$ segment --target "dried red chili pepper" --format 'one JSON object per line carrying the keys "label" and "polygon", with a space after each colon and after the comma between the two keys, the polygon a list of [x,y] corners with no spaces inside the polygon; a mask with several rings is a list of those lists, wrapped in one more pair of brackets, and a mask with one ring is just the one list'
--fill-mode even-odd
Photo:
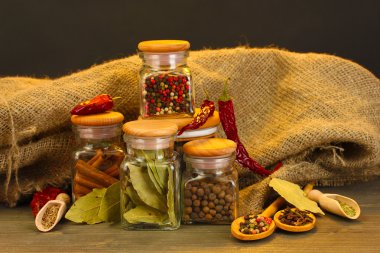
{"label": "dried red chili pepper", "polygon": [[[227,90],[227,86],[229,79],[227,79],[224,88],[222,95],[219,99],[218,103],[219,109],[219,114],[222,125],[225,133],[228,139],[232,140],[237,143],[236,154],[236,159],[242,166],[247,168],[252,171],[261,175],[266,176],[270,175],[272,171],[269,171],[260,165],[260,164],[250,157],[248,153],[240,139],[238,135],[238,130],[236,125],[236,121],[234,111],[233,102],[229,95]],[[279,168],[277,164],[276,169]]]}
{"label": "dried red chili pepper", "polygon": [[29,206],[31,207],[33,215],[36,216],[41,208],[50,200],[52,200],[56,199],[57,195],[64,192],[64,191],[58,188],[52,187],[47,187],[41,192],[36,192],[33,196],[33,198]]}
{"label": "dried red chili pepper", "polygon": [[195,117],[192,121],[192,122],[185,126],[181,128],[181,129],[177,135],[177,136],[181,135],[184,131],[197,129],[201,126],[205,124],[205,123],[209,117],[213,116],[215,110],[215,106],[214,102],[209,100],[207,93],[206,92],[207,97],[206,98],[203,102],[201,106],[200,111]]}
{"label": "dried red chili pepper", "polygon": [[71,110],[71,114],[74,115],[87,115],[101,113],[112,109],[114,104],[113,100],[111,96],[107,94],[101,94],[89,100],[82,102],[77,105]]}

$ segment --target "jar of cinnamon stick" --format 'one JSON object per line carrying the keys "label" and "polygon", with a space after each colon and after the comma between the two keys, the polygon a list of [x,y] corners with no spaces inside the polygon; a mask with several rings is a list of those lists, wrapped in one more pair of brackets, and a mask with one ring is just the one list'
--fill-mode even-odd
{"label": "jar of cinnamon stick", "polygon": [[73,124],[73,129],[76,135],[77,147],[74,153],[74,163],[72,171],[72,186],[73,200],[76,200],[92,191],[95,188],[106,188],[119,181],[119,169],[124,157],[124,151],[121,144],[121,125],[124,117],[121,113],[109,111],[104,113],[89,115],[74,115],[70,118]]}

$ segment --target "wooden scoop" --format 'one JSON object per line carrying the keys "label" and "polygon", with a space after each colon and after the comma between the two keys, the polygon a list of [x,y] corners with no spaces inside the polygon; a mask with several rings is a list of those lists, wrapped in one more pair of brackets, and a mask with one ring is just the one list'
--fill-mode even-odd
{"label": "wooden scoop", "polygon": [[[319,203],[320,207],[325,210],[334,214],[350,219],[357,219],[360,215],[360,207],[356,201],[350,198],[341,195],[335,194],[324,194],[321,192],[317,190],[313,190],[308,193],[308,198],[315,201]],[[355,210],[355,215],[349,216],[343,209],[340,203],[339,202],[343,203],[351,207]]]}
{"label": "wooden scoop", "polygon": [[[42,231],[43,232],[47,232],[54,228],[58,223],[61,219],[65,213],[67,209],[67,204],[71,203],[70,202],[70,197],[66,194],[61,194],[63,193],[59,194],[55,200],[51,200],[46,203],[38,213],[35,219],[35,224],[38,230]],[[52,216],[49,215],[50,218],[54,217],[54,219],[51,224],[51,222],[42,221],[46,218],[45,214],[47,211],[52,212],[55,214]],[[57,207],[52,207],[55,206]]]}

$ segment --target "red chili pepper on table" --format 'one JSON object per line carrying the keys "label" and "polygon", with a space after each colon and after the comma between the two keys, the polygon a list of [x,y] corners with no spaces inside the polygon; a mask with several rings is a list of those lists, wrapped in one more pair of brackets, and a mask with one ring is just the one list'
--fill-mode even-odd
{"label": "red chili pepper on table", "polygon": [[[228,139],[232,140],[237,143],[236,154],[236,160],[243,166],[254,172],[264,176],[267,176],[271,174],[271,171],[269,171],[260,165],[260,164],[250,157],[248,153],[240,139],[238,135],[238,130],[236,125],[236,121],[234,111],[233,102],[228,93],[227,88],[227,84],[229,80],[227,78],[222,95],[219,99],[218,103],[219,109],[219,114],[222,125],[225,133]],[[276,167],[278,170],[280,163]]]}
{"label": "red chili pepper on table", "polygon": [[101,113],[112,109],[114,104],[113,100],[111,96],[107,94],[101,94],[89,100],[82,102],[77,105],[71,110],[71,114],[74,115],[87,115]]}
{"label": "red chili pepper on table", "polygon": [[192,121],[192,122],[182,128],[176,136],[180,136],[184,131],[197,129],[201,126],[205,124],[205,123],[209,117],[213,116],[215,110],[215,106],[214,102],[209,100],[207,93],[206,92],[207,97],[203,102],[201,106],[200,111],[195,117]]}
{"label": "red chili pepper on table", "polygon": [[63,190],[53,187],[47,187],[41,192],[36,192],[33,196],[33,198],[31,202],[30,201],[30,206],[32,210],[33,215],[36,216],[41,208],[50,200],[52,200],[56,199],[57,195],[64,192]]}

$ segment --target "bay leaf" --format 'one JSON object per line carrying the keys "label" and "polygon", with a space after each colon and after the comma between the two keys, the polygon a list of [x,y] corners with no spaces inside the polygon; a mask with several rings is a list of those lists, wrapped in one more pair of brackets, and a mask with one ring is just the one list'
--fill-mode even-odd
{"label": "bay leaf", "polygon": [[101,201],[100,205],[99,214],[98,213],[99,218],[107,222],[119,222],[120,220],[120,182],[116,182],[107,188],[105,193]]}
{"label": "bay leaf", "polygon": [[93,191],[84,196],[83,196],[76,201],[75,202],[68,211],[65,216],[65,218],[71,221],[78,223],[82,223],[93,224],[100,223],[104,221],[103,219],[99,218],[98,213],[100,208],[100,204],[105,193],[107,189],[103,188],[104,189],[93,189]]}
{"label": "bay leaf", "polygon": [[168,187],[168,169],[170,169],[170,167],[167,162],[163,162],[155,161],[155,167],[158,178],[158,181],[160,185],[161,185],[164,192],[166,192]]}
{"label": "bay leaf", "polygon": [[162,195],[164,193],[163,188],[164,190],[164,185],[160,182],[159,177],[157,173],[157,169],[156,168],[154,159],[156,159],[156,151],[143,151],[144,156],[147,164],[147,168],[148,174],[158,193]]}
{"label": "bay leaf", "polygon": [[300,187],[299,185],[292,183],[288,181],[277,178],[272,178],[269,184],[270,188],[271,187],[278,193],[288,202],[296,207],[301,210],[307,210],[313,213],[317,213],[325,215],[324,214],[324,212],[318,207],[317,203],[309,199],[304,192]]}
{"label": "bay leaf", "polygon": [[169,220],[172,226],[177,226],[178,220],[176,216],[175,203],[175,194],[174,196],[175,188],[174,177],[172,169],[170,166],[167,166],[168,181],[167,186],[168,189],[167,198],[168,214]]}
{"label": "bay leaf", "polygon": [[143,223],[152,223],[156,224],[161,225],[165,219],[165,215],[159,211],[150,207],[146,206],[137,206],[137,207],[128,211],[123,215],[126,221],[132,224]]}
{"label": "bay leaf", "polygon": [[147,205],[162,211],[166,211],[167,209],[166,205],[166,201],[163,196],[158,193],[156,189],[152,184],[148,172],[144,168],[140,167],[130,164],[128,164],[129,169],[130,173],[130,177],[133,187],[136,191],[141,200]]}
{"label": "bay leaf", "polygon": [[137,193],[133,188],[132,186],[128,186],[125,190],[126,194],[127,194],[131,201],[132,202],[137,206],[138,205],[144,205],[144,203],[140,198]]}

